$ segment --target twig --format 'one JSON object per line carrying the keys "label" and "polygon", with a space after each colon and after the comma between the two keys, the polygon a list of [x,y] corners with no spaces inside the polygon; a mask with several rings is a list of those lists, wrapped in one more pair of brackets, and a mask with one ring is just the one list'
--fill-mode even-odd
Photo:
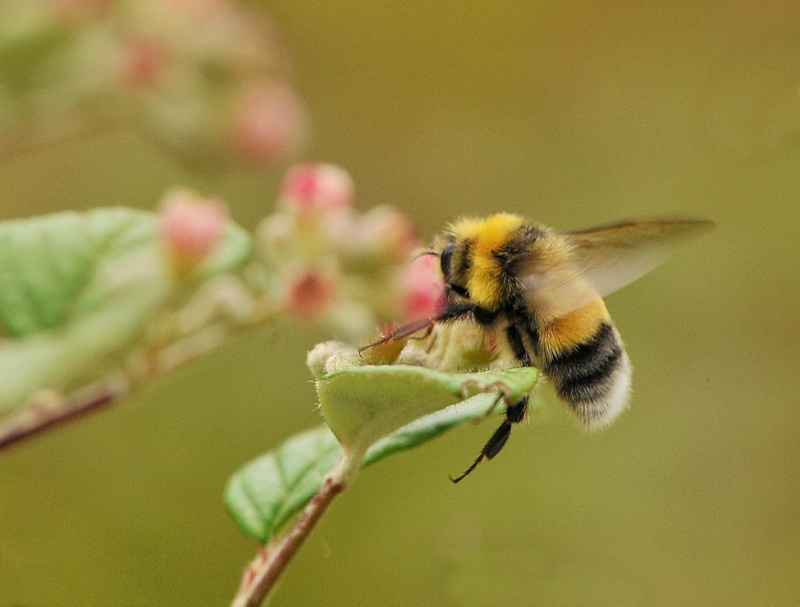
{"label": "twig", "polygon": [[[229,282],[224,284],[225,290],[220,289],[207,295],[211,301],[200,302],[206,307],[199,310],[200,304],[184,309],[184,322],[190,323],[181,334],[166,336],[163,345],[130,357],[126,368],[69,396],[54,390],[43,390],[17,412],[0,421],[0,451],[15,443],[36,436],[42,432],[87,414],[114,404],[135,389],[142,380],[166,373],[193,361],[218,348],[229,340],[236,329],[267,324],[279,314],[264,297],[253,304],[255,311],[242,310],[246,296],[244,289],[235,290]],[[212,319],[221,310],[226,315],[220,320]]]}
{"label": "twig", "polygon": [[259,554],[247,567],[238,592],[230,607],[258,607],[267,595],[278,578],[333,500],[347,485],[342,476],[332,473],[323,482],[319,490],[303,511],[291,531],[275,546],[262,549]]}
{"label": "twig", "polygon": [[52,393],[43,398],[38,402],[27,407],[0,423],[0,450],[31,436],[100,409],[111,404],[126,392],[125,386],[114,384],[107,384],[93,391],[74,398],[68,398]]}

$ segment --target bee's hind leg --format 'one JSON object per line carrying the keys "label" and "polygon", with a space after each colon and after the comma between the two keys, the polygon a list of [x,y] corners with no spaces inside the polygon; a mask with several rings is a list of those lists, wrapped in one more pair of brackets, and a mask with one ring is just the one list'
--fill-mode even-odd
{"label": "bee's hind leg", "polygon": [[[451,477],[451,481],[455,483],[459,482],[473,471],[484,458],[490,460],[498,454],[506,443],[510,435],[513,425],[523,421],[528,407],[528,396],[506,408],[506,419],[490,438],[479,455],[466,471],[456,478]],[[506,335],[509,345],[522,366],[532,366],[532,361],[525,347],[520,333],[516,326],[510,325],[506,330]]]}
{"label": "bee's hind leg", "polygon": [[510,435],[513,425],[520,422],[524,419],[528,404],[528,399],[527,397],[513,405],[509,405],[506,410],[506,418],[490,438],[475,461],[459,476],[451,479],[452,483],[458,483],[473,471],[484,458],[490,460],[498,454],[506,443]]}

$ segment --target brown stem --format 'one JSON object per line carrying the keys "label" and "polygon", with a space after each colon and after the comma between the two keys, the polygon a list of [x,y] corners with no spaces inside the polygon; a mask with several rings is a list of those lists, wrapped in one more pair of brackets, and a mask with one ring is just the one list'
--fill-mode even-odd
{"label": "brown stem", "polygon": [[66,398],[62,396],[53,395],[29,406],[0,423],[0,450],[29,437],[51,428],[102,408],[111,404],[126,391],[122,386],[106,385],[97,389],[91,393],[75,398]]}
{"label": "brown stem", "polygon": [[220,346],[228,340],[234,330],[270,322],[279,314],[274,307],[259,301],[261,305],[258,315],[246,320],[235,316],[229,321],[225,320],[214,323],[208,322],[184,336],[174,339],[168,344],[142,355],[143,365],[134,369],[129,368],[116,374],[100,383],[88,387],[73,395],[66,396],[53,390],[42,390],[39,397],[34,397],[34,402],[26,403],[21,410],[0,420],[0,451],[18,442],[35,436],[44,431],[113,404],[128,393],[143,379],[168,372],[199,358]]}
{"label": "brown stem", "polygon": [[321,487],[303,511],[291,531],[276,545],[260,552],[258,556],[248,565],[238,592],[230,607],[258,607],[267,595],[283,571],[335,497],[346,487],[346,483],[333,475],[329,475],[323,482]]}

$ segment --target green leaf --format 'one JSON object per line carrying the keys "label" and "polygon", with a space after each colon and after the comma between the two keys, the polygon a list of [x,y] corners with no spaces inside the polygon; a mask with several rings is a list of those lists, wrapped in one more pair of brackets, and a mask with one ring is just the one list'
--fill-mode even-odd
{"label": "green leaf", "polygon": [[491,392],[504,395],[506,402],[515,402],[530,394],[540,375],[535,368],[521,368],[473,373],[448,373],[414,366],[400,365],[354,367],[328,374],[317,382],[320,406],[327,423],[345,449],[355,455],[363,453],[377,440],[418,418],[482,392]]}
{"label": "green leaf", "polygon": [[[0,415],[11,412],[39,389],[69,390],[103,376],[109,369],[117,367],[132,345],[142,338],[148,324],[167,304],[191,291],[191,286],[175,280],[162,252],[158,218],[155,214],[123,208],[109,208],[80,213],[70,212],[0,223],[0,321],[11,338],[0,341]],[[218,272],[234,269],[248,257],[251,248],[249,236],[238,226],[228,224],[220,247],[195,271],[197,280]]]}
{"label": "green leaf", "polygon": [[[328,426],[320,426],[292,437],[275,450],[267,453],[247,464],[229,480],[224,498],[227,509],[245,534],[264,544],[278,532],[285,523],[308,503],[319,489],[325,477],[346,454]],[[374,381],[378,376],[393,378],[388,383],[399,377],[405,378],[406,397],[409,402],[419,397],[422,388],[412,386],[418,382],[437,393],[440,398],[455,393],[490,390],[419,418],[376,441],[359,461],[364,467],[374,464],[390,454],[417,446],[464,422],[485,416],[495,405],[497,397],[494,391],[500,386],[532,389],[538,377],[536,369],[512,369],[500,372],[465,374],[440,373],[417,367],[409,367],[413,372],[403,371],[404,367],[384,366],[380,367],[356,367],[327,376],[356,373],[357,383]],[[394,405],[402,408],[408,404],[395,394]],[[380,392],[374,392],[371,399],[381,401],[385,395]],[[439,406],[446,406],[452,398],[439,400]],[[372,369],[365,376],[357,369]],[[521,392],[512,390],[511,396],[522,396]],[[345,386],[336,384],[332,393]],[[367,388],[354,389],[356,395]],[[401,368],[399,376],[391,370]],[[444,393],[440,391],[441,385],[446,386]]]}
{"label": "green leaf", "polygon": [[493,413],[502,413],[504,409],[495,407],[497,397],[493,394],[480,394],[464,401],[427,415],[420,418],[375,442],[367,451],[364,460],[363,467],[367,467],[379,461],[390,454],[415,447],[432,439],[462,423],[480,418]]}
{"label": "green leaf", "polygon": [[226,507],[244,533],[265,544],[287,520],[304,507],[318,490],[325,475],[341,457],[342,451],[334,436],[327,427],[321,426],[293,436],[277,448],[248,463],[229,480],[224,497]]}

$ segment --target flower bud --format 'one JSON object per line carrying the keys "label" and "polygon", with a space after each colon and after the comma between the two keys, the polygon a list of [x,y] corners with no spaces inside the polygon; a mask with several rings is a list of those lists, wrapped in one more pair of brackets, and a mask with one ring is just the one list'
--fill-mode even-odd
{"label": "flower bud", "polygon": [[307,365],[316,379],[320,379],[327,374],[355,366],[359,366],[364,364],[356,349],[352,345],[334,341],[319,343],[307,354]]}
{"label": "flower bud", "polygon": [[434,317],[440,312],[444,305],[445,284],[438,266],[438,257],[431,255],[421,255],[412,261],[405,271],[403,278],[403,286],[402,305],[404,317],[409,320],[415,320]]}
{"label": "flower bud", "polygon": [[498,350],[496,339],[492,334],[476,323],[448,323],[435,325],[434,330],[429,342],[431,346],[427,351],[427,356],[423,366],[448,371],[471,371],[488,368],[497,360],[498,355],[502,354],[503,350]]}
{"label": "flower bud", "polygon": [[320,268],[307,268],[287,279],[286,309],[289,313],[304,320],[311,321],[317,320],[328,312],[337,298],[337,286],[334,277]]}
{"label": "flower bud", "polygon": [[391,207],[385,206],[379,206],[369,211],[363,218],[362,232],[367,241],[366,245],[374,256],[384,262],[405,264],[413,252],[420,244],[415,226],[409,216]]}
{"label": "flower bud", "polygon": [[235,145],[241,157],[250,164],[257,167],[269,166],[291,154],[298,146],[305,130],[307,121],[305,109],[300,100],[290,88],[277,81],[260,82],[246,92],[234,112],[234,129]]}
{"label": "flower bud", "polygon": [[167,67],[167,52],[162,41],[140,37],[140,38],[127,40],[122,49],[123,54],[120,77],[122,83],[134,89],[145,89],[154,88],[163,77]]}
{"label": "flower bud", "polygon": [[281,197],[283,204],[289,208],[302,214],[310,213],[342,210],[350,207],[354,198],[354,187],[353,180],[347,172],[338,166],[330,164],[317,164],[307,163],[294,166],[287,173],[283,181]]}
{"label": "flower bud", "polygon": [[168,253],[170,261],[179,275],[186,276],[210,254],[219,245],[227,218],[227,211],[223,203],[217,199],[201,196],[180,188],[169,193],[163,198],[160,216],[162,237]]}

